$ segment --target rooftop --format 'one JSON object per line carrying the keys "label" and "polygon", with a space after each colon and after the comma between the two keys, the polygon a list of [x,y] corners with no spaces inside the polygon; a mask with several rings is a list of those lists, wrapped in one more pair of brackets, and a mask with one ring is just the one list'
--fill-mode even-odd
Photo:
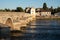
{"label": "rooftop", "polygon": [[49,9],[47,10],[42,9],[44,8],[36,8],[36,11],[43,12],[51,12]]}

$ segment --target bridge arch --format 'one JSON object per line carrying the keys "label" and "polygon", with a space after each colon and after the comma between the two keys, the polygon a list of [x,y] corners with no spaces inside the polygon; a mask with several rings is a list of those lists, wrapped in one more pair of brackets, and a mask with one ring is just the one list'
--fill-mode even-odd
{"label": "bridge arch", "polygon": [[4,23],[7,25],[11,27],[13,27],[13,23],[11,18],[7,18],[6,22]]}

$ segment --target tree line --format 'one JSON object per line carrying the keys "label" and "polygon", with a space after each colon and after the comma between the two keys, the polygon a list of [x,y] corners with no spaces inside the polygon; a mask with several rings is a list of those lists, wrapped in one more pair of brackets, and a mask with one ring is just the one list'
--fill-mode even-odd
{"label": "tree line", "polygon": [[24,11],[22,7],[17,7],[16,9],[12,9],[12,10],[6,8],[3,10],[4,9],[0,9],[0,12],[23,12]]}
{"label": "tree line", "polygon": [[50,10],[51,11],[51,15],[52,14],[60,12],[60,7],[55,8],[54,9],[52,5],[50,8],[48,8],[46,3],[43,4],[43,9],[46,10]]}

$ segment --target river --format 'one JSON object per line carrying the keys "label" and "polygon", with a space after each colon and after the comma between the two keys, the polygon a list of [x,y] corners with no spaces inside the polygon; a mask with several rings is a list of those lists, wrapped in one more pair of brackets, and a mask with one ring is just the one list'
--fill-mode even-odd
{"label": "river", "polygon": [[22,34],[25,36],[14,37],[11,37],[10,40],[60,40],[60,20],[38,20],[34,21],[30,23],[29,24],[26,29],[23,30],[26,31]]}

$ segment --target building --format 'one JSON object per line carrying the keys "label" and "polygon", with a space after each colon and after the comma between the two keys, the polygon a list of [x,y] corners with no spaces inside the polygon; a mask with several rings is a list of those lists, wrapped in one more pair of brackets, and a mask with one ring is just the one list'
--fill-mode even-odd
{"label": "building", "polygon": [[25,10],[26,13],[30,13],[30,9],[32,9],[30,7],[26,7]]}
{"label": "building", "polygon": [[51,16],[51,12],[49,11],[48,11],[44,10],[46,11],[41,11],[40,14],[42,16]]}
{"label": "building", "polygon": [[36,13],[40,15],[41,16],[51,16],[51,11],[49,10],[45,10],[41,8],[36,8]]}
{"label": "building", "polygon": [[30,11],[31,14],[35,15],[35,8],[31,8]]}
{"label": "building", "polygon": [[60,12],[56,13],[54,15],[56,16],[60,16]]}
{"label": "building", "polygon": [[35,8],[31,7],[32,8],[28,7],[25,9],[26,14],[27,13],[29,13],[35,15]]}
{"label": "building", "polygon": [[28,7],[25,9],[26,14],[27,13],[28,13],[38,16],[51,16],[51,11],[49,10],[45,10],[42,8],[35,8],[37,9],[30,7],[32,8]]}
{"label": "building", "polygon": [[36,8],[35,11],[36,9],[36,13],[40,13],[41,8]]}

